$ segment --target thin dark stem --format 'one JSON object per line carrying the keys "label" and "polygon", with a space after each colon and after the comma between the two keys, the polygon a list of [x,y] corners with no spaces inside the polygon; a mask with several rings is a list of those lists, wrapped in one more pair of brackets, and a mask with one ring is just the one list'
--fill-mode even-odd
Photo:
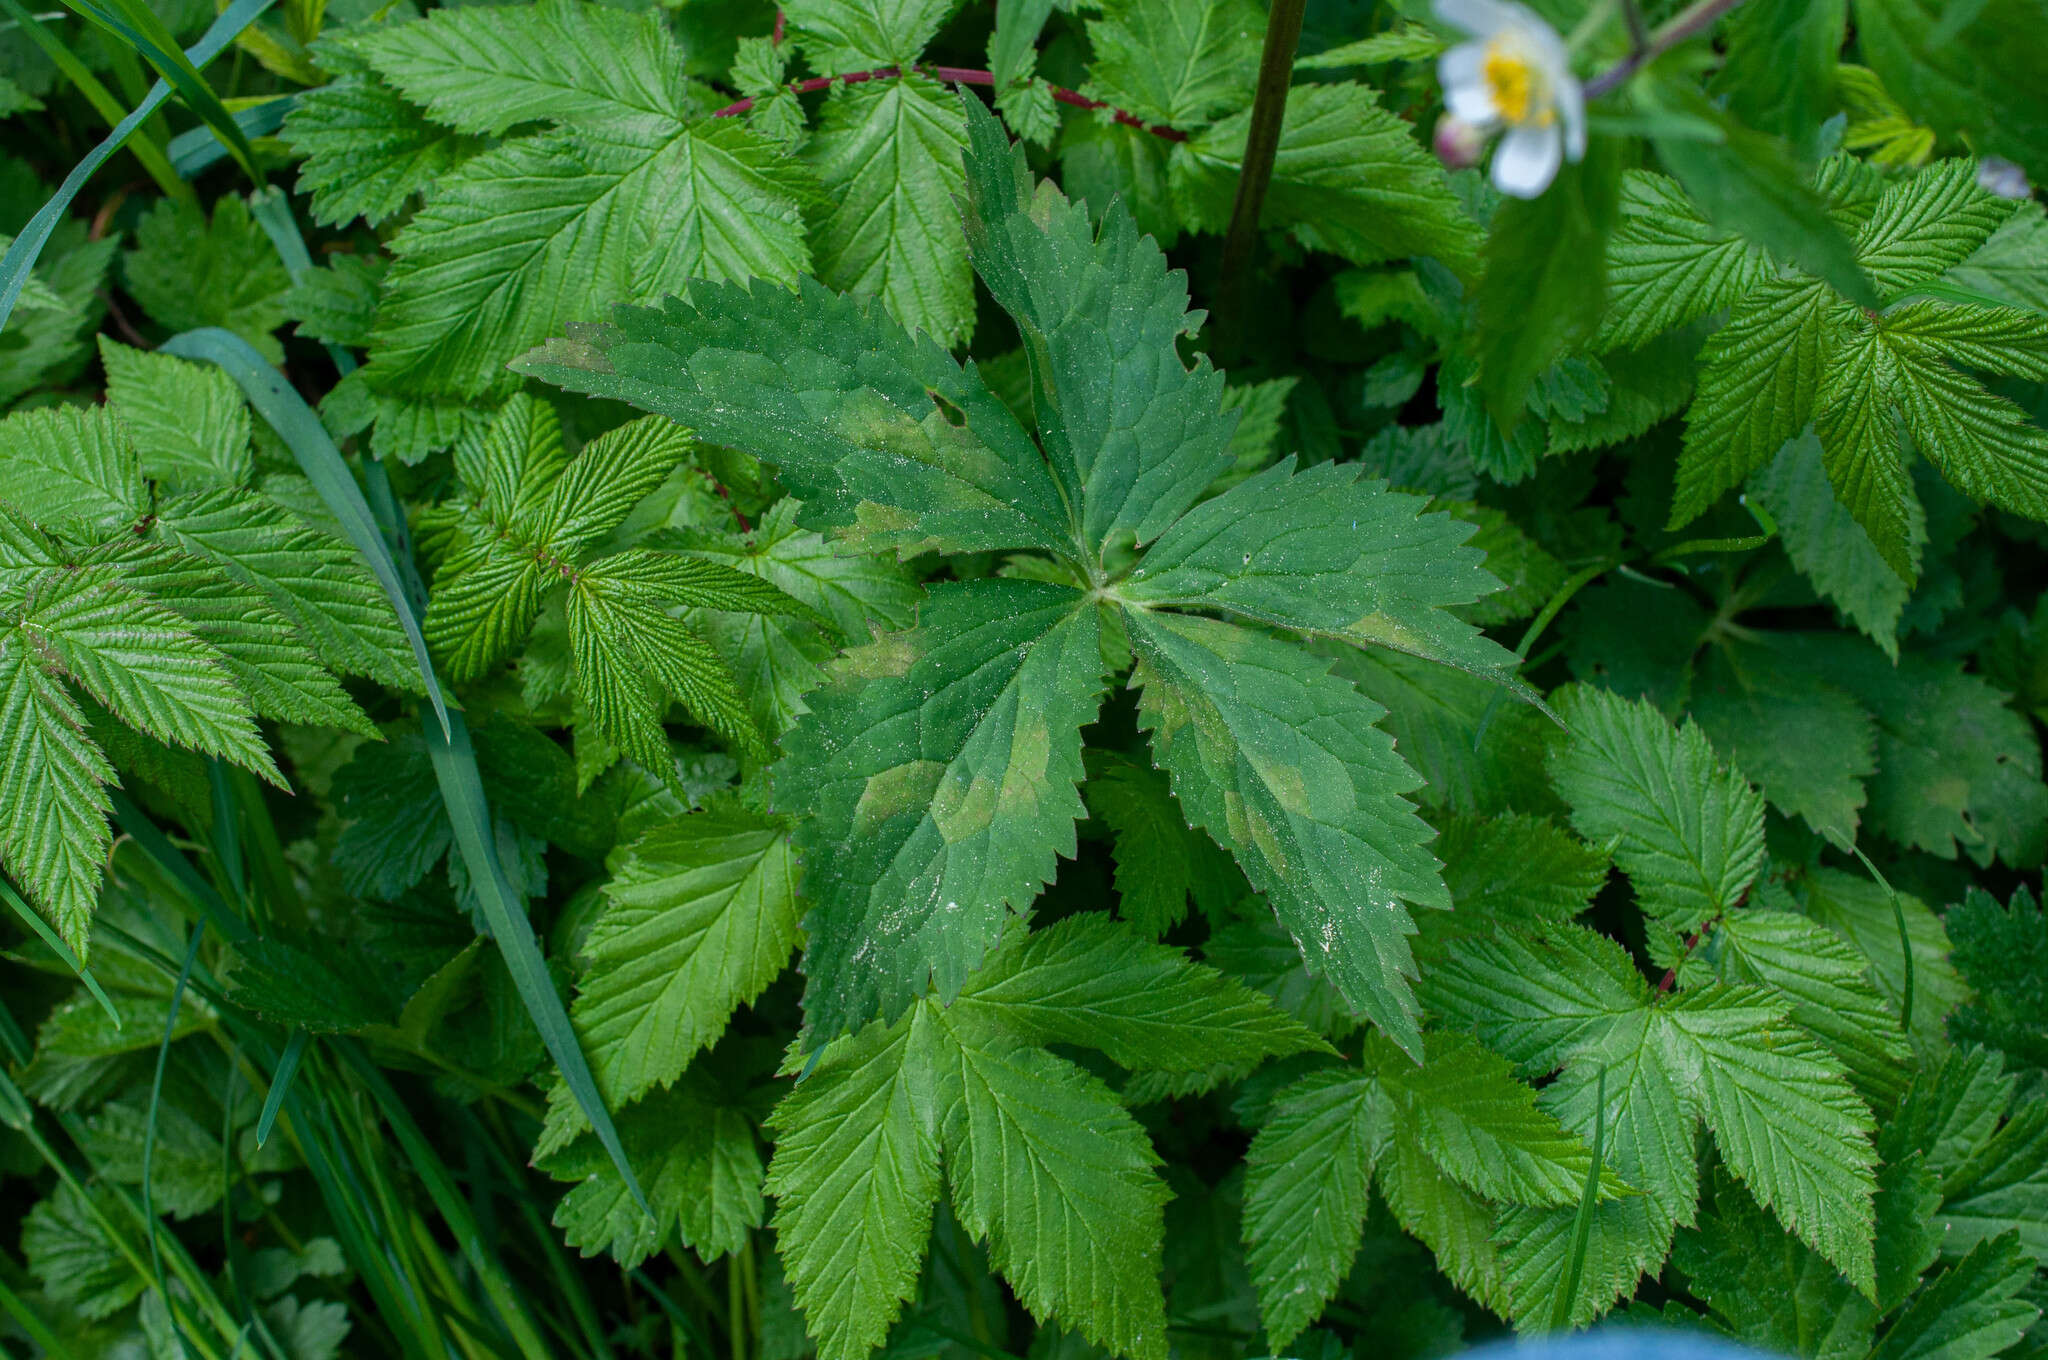
{"label": "thin dark stem", "polygon": [[1585,84],[1584,91],[1586,99],[1596,99],[1616,90],[1644,66],[1673,47],[1705,32],[1722,17],[1740,4],[1743,0],[1696,0],[1693,4],[1656,30],[1646,41],[1638,39],[1629,55]]}
{"label": "thin dark stem", "polygon": [[1229,335],[1243,314],[1244,292],[1264,200],[1274,169],[1306,0],[1274,0],[1269,16],[1249,128],[1222,258],[1218,334]]}
{"label": "thin dark stem", "polygon": [[[1117,123],[1144,130],[1167,141],[1182,142],[1188,138],[1185,132],[1168,126],[1149,124],[1128,112],[1064,87],[1054,85],[1047,88],[1056,101],[1087,110],[1107,109]],[[808,78],[787,86],[792,93],[803,94],[823,90],[835,84],[852,85],[880,79],[900,78],[906,73],[902,67],[890,66],[871,70]],[[938,66],[918,66],[911,70],[951,84],[993,87],[995,80],[993,73],[987,70]],[[756,100],[750,97],[739,100],[715,111],[712,117],[727,117],[745,114],[754,108]]]}

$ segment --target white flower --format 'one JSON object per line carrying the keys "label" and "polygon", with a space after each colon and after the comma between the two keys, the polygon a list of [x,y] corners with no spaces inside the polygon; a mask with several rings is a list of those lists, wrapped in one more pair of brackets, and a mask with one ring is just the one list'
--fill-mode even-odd
{"label": "white flower", "polygon": [[1492,163],[1491,180],[1501,192],[1520,198],[1535,198],[1549,185],[1565,158],[1578,162],[1586,148],[1586,125],[1583,90],[1570,70],[1568,52],[1556,31],[1525,6],[1506,0],[1434,0],[1437,18],[1473,35],[1475,40],[1453,47],[1440,59],[1439,74],[1449,115],[1488,132],[1504,130]]}

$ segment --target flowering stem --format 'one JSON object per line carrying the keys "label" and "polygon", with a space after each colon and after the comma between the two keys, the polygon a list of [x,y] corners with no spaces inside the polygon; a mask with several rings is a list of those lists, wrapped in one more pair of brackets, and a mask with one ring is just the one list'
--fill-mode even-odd
{"label": "flowering stem", "polygon": [[1274,0],[1270,11],[1248,133],[1222,258],[1218,332],[1228,334],[1243,311],[1244,289],[1264,199],[1274,168],[1305,8],[1305,0]]}
{"label": "flowering stem", "polygon": [[[1049,84],[1049,92],[1056,101],[1084,109],[1107,109],[1117,123],[1147,131],[1165,140],[1178,142],[1187,140],[1187,134],[1175,128],[1147,123],[1128,112],[1064,87]],[[900,78],[907,74],[903,67],[890,66],[871,70],[810,78],[790,84],[787,89],[796,94],[812,93],[837,84],[853,85],[874,80]],[[993,73],[987,70],[938,66],[917,66],[910,70],[947,83],[991,87],[996,83]],[[752,97],[741,99],[715,111],[713,117],[740,116],[752,110],[758,102]]]}
{"label": "flowering stem", "polygon": [[1587,81],[1584,87],[1586,99],[1596,99],[1616,90],[1645,65],[1673,47],[1705,32],[1722,17],[1740,4],[1743,0],[1697,0],[1645,39],[1637,38],[1630,54],[1604,72]]}

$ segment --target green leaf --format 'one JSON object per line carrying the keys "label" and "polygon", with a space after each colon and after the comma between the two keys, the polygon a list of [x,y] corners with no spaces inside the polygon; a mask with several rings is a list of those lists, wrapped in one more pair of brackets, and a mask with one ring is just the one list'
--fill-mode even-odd
{"label": "green leaf", "polygon": [[[1905,967],[1892,895],[1866,876],[1824,868],[1813,871],[1801,885],[1799,904],[1805,912],[1854,946],[1867,961],[1873,982],[1892,1008],[1903,1005]],[[1950,946],[1941,918],[1916,898],[1901,893],[1896,910],[1904,915],[1913,959],[1914,992],[1913,1037],[1923,1046],[1943,1043],[1945,1017],[1968,993],[1949,958]]]}
{"label": "green leaf", "polygon": [[[624,849],[604,890],[607,905],[591,924],[580,951],[584,967],[571,1014],[608,1107],[622,1107],[679,1078],[694,1056],[718,1039],[736,1008],[755,999],[782,970],[799,941],[796,876],[785,830],[773,819],[723,808],[679,818],[659,826]],[[550,1120],[538,1151],[543,1155],[588,1125],[566,1091],[559,1086],[551,1097]]]}
{"label": "green leaf", "polygon": [[297,334],[329,344],[358,349],[368,346],[383,275],[389,263],[382,255],[359,255],[336,253],[326,266],[310,269],[299,275],[284,305],[297,324]]}
{"label": "green leaf", "polygon": [[1623,700],[1603,691],[1582,689],[1569,694],[1559,708],[1572,738],[1550,765],[1553,782],[1572,807],[1573,825],[1595,842],[1615,841],[1614,860],[1629,874],[1645,912],[1683,933],[1691,931],[1741,903],[1761,868],[1764,849],[1762,800],[1737,771],[1719,763],[1704,734],[1693,723],[1674,730],[1648,702]]}
{"label": "green leaf", "polygon": [[375,227],[404,211],[415,195],[431,191],[456,168],[482,148],[480,141],[432,124],[383,81],[366,72],[347,75],[298,95],[280,134],[301,158],[297,187],[309,195],[312,220],[324,226],[341,226],[358,217]]}
{"label": "green leaf", "polygon": [[2048,1218],[2048,1116],[2048,1110],[2031,1100],[2012,1113],[2012,1117],[1942,1181],[1943,1202],[1938,1217],[1943,1255],[1954,1257],[2010,1232],[2016,1234],[2017,1245],[2037,1262],[2048,1261]]}
{"label": "green leaf", "polygon": [[890,1027],[876,1025],[828,1047],[816,1068],[781,1101],[769,1123],[776,1140],[766,1186],[778,1202],[772,1221],[783,1264],[822,1360],[860,1360],[881,1343],[916,1286],[940,1186],[938,1128],[941,1073],[935,1017],[921,1006]]}
{"label": "green leaf", "polygon": [[1483,554],[1465,545],[1473,527],[1447,513],[1422,513],[1429,502],[1359,478],[1357,464],[1324,463],[1298,472],[1292,455],[1271,468],[1189,511],[1151,547],[1121,595],[1138,606],[1212,609],[1244,619],[1364,645],[1386,646],[1493,678],[1510,678],[1519,662],[1512,654],[1449,611],[1498,590],[1498,580],[1483,570]]}
{"label": "green leaf", "polygon": [[1190,819],[1233,850],[1254,886],[1268,896],[1314,971],[1327,973],[1356,1013],[1369,1017],[1414,1053],[1421,1047],[1409,982],[1415,972],[1407,937],[1415,929],[1405,906],[1448,907],[1436,862],[1424,847],[1430,834],[1406,797],[1420,782],[1374,724],[1385,711],[1329,671],[1329,662],[1247,629],[1203,619],[1133,609],[1126,614],[1138,656],[1142,721]]}
{"label": "green leaf", "polygon": [[1278,1093],[1246,1156],[1244,1235],[1246,1254],[1259,1295],[1262,1322],[1276,1350],[1287,1346],[1318,1316],[1352,1267],[1365,1218],[1377,1147],[1387,1138],[1386,1113],[1370,1077],[1350,1069],[1316,1071]]}
{"label": "green leaf", "polygon": [[282,348],[271,334],[286,321],[282,300],[292,281],[244,199],[229,194],[216,200],[210,220],[196,202],[160,201],[136,226],[136,249],[123,257],[123,280],[128,291],[155,322],[172,332],[218,326],[237,333],[273,364],[283,360]]}
{"label": "green leaf", "polygon": [[851,652],[811,701],[813,710],[785,740],[785,756],[774,772],[777,800],[809,813],[794,835],[813,909],[806,922],[807,1021],[822,1038],[881,1013],[892,1018],[932,982],[949,998],[999,935],[1008,910],[1021,910],[1054,873],[1055,855],[1075,853],[1073,822],[1085,812],[1073,786],[1081,779],[1080,728],[1093,719],[1104,682],[1098,610],[1072,589],[1031,581],[991,579],[935,588],[917,628]]}
{"label": "green leaf", "polygon": [[1945,138],[1966,136],[1983,153],[2001,155],[2022,164],[2038,182],[2048,175],[2048,163],[2042,156],[2043,135],[2048,133],[2048,99],[2023,48],[2042,33],[2042,18],[2034,6],[2009,0],[1994,0],[1957,13],[1931,0],[1858,0],[1854,7],[1859,49],[1886,86],[1921,120]]}
{"label": "green leaf", "polygon": [[1972,886],[1960,904],[1948,910],[1943,921],[1953,943],[1953,962],[1977,998],[1949,1018],[1949,1033],[1960,1043],[1983,1043],[2001,1050],[2015,1063],[2048,1069],[2048,982],[2048,917],[2025,886],[2014,891],[2009,906],[2001,908],[1991,894]]}
{"label": "green leaf", "polygon": [[91,337],[105,315],[105,305],[99,295],[105,286],[108,268],[119,247],[118,236],[90,240],[83,222],[66,221],[55,224],[36,277],[58,296],[63,306],[49,309],[15,309],[0,333],[0,406],[8,405],[43,382],[67,382],[75,379],[91,354]]}
{"label": "green leaf", "polygon": [[1087,26],[1094,58],[1085,92],[1148,123],[1191,129],[1249,104],[1256,77],[1263,21],[1251,0],[1195,0],[1191,3],[1168,0],[1117,0]]}
{"label": "green leaf", "polygon": [[1927,1064],[1917,1075],[1881,1135],[1880,1150],[1890,1163],[1898,1163],[1917,1151],[1922,1154],[1928,1170],[1937,1177],[1948,1178],[1981,1152],[1997,1130],[2011,1100],[2016,1080],[2004,1072],[2001,1054],[1973,1045],[1948,1049],[1939,1064]]}
{"label": "green leaf", "polygon": [[18,412],[0,421],[0,446],[6,453],[0,464],[0,497],[36,522],[62,532],[73,530],[93,537],[135,524],[148,512],[149,499],[137,461],[118,424],[104,408],[57,406]]}
{"label": "green leaf", "polygon": [[1100,1081],[1072,1065],[997,1029],[982,1029],[951,1010],[934,1017],[936,1089],[945,1106],[943,1133],[955,1211],[968,1230],[989,1243],[990,1257],[1035,1320],[1055,1320],[1114,1352],[1141,1360],[1163,1360],[1167,1352],[1164,1301],[1158,1285],[1167,1190],[1154,1169],[1160,1162],[1142,1128]]}
{"label": "green leaf", "polygon": [[685,1083],[623,1110],[618,1119],[621,1139],[647,1193],[651,1217],[635,1202],[593,1137],[547,1160],[544,1167],[559,1178],[579,1181],[557,1204],[553,1220],[567,1243],[588,1257],[607,1252],[622,1268],[633,1269],[662,1247],[673,1233],[707,1262],[740,1250],[764,1219],[763,1170],[751,1120],[743,1110],[722,1101],[702,1083]]}
{"label": "green leaf", "polygon": [[1095,554],[1114,536],[1151,543],[1183,513],[1228,465],[1232,418],[1222,411],[1223,378],[1203,356],[1188,370],[1174,346],[1201,326],[1202,314],[1190,312],[1186,276],[1170,269],[1156,242],[1140,236],[1127,211],[1105,204],[1098,233],[1084,204],[1069,201],[1050,188],[1033,192],[1022,152],[975,98],[965,98],[969,133],[967,234],[971,259],[990,292],[1016,323],[1030,367],[1038,432],[1054,474],[1078,509],[1072,517],[1080,547]]}
{"label": "green leaf", "polygon": [[248,409],[233,381],[216,367],[133,349],[101,336],[98,346],[107,377],[107,401],[136,454],[141,474],[173,493],[247,484],[253,474]]}
{"label": "green leaf", "polygon": [[2039,207],[2020,206],[1982,246],[1944,276],[1947,283],[1998,298],[2013,306],[2048,312],[2048,245],[2048,218]]}
{"label": "green leaf", "polygon": [[666,26],[655,15],[551,0],[532,5],[436,10],[419,22],[386,24],[355,39],[353,48],[406,98],[458,132],[499,136],[517,125],[541,120],[580,128],[650,118],[679,122],[691,113],[696,102],[681,73],[682,54]]}
{"label": "green leaf", "polygon": [[1799,155],[1810,156],[1818,141],[1822,123],[1833,111],[1835,70],[1842,43],[1848,7],[1845,1],[1768,0],[1741,8],[1730,16],[1724,29],[1730,59],[1718,70],[1713,89],[1727,98],[1729,113],[1746,125],[1785,138]]}
{"label": "green leaf", "polygon": [[1685,438],[1669,526],[1674,531],[1704,513],[1719,497],[1773,457],[1813,416],[1826,371],[1822,334],[1836,304],[1822,285],[1774,279],[1749,292],[1734,308],[1727,323],[1710,337],[1701,353],[1697,393],[1687,413]]}
{"label": "green leaf", "polygon": [[1191,895],[1207,897],[1220,894],[1217,885],[1228,880],[1231,870],[1214,841],[1188,827],[1164,775],[1135,761],[1116,759],[1086,784],[1085,795],[1090,813],[1113,831],[1118,915],[1146,937],[1158,939],[1186,916]]}
{"label": "green leaf", "polygon": [[2036,1264],[2011,1235],[1980,1243],[1958,1263],[1928,1283],[1890,1327],[1872,1354],[1873,1360],[1913,1360],[1938,1356],[1946,1360],[1985,1360],[2011,1347],[2040,1314],[2039,1308],[2017,1296],[2032,1281]]}
{"label": "green leaf", "polygon": [[1939,276],[1974,253],[2013,212],[2012,204],[1977,187],[1975,161],[1949,158],[1889,184],[1857,239],[1857,261],[1888,299]]}
{"label": "green leaf", "polygon": [[[795,293],[758,285],[750,289],[697,284],[688,303],[670,299],[659,309],[619,308],[613,326],[543,348],[520,362],[519,370],[579,391],[626,400],[675,419],[707,441],[737,447],[776,465],[785,487],[804,502],[798,522],[811,529],[838,530],[853,546],[913,553],[939,547],[960,551],[1029,547],[1058,551],[1072,541],[1066,509],[1035,445],[970,367],[964,370],[933,342],[911,337],[870,303],[838,296],[806,281]],[[815,401],[787,389],[783,374],[802,371]]]}
{"label": "green leaf", "polygon": [[76,1309],[84,1318],[107,1318],[129,1304],[150,1284],[146,1275],[135,1268],[108,1235],[107,1225],[123,1214],[116,1191],[103,1187],[83,1194],[67,1182],[29,1211],[22,1224],[22,1249],[31,1270],[52,1302]]}
{"label": "green leaf", "polygon": [[973,277],[959,228],[956,203],[965,186],[961,158],[966,142],[955,102],[938,82],[918,75],[851,86],[828,101],[822,125],[804,150],[830,206],[815,226],[816,275],[829,286],[849,293],[877,295],[892,317],[951,349],[970,339],[975,321]]}
{"label": "green leaf", "polygon": [[784,7],[794,38],[816,71],[832,74],[891,65],[903,66],[913,63],[957,5],[957,0],[800,0]]}
{"label": "green leaf", "polygon": [[1601,139],[1593,144],[1588,158],[1566,168],[1539,198],[1509,198],[1495,212],[1484,251],[1484,272],[1474,293],[1477,310],[1473,347],[1479,367],[1479,388],[1488,412],[1503,432],[1511,429],[1523,414],[1532,382],[1576,344],[1591,339],[1601,320],[1607,285],[1605,267],[1608,239],[1615,227],[1621,166],[1614,141]]}
{"label": "green leaf", "polygon": [[1539,927],[1567,921],[1586,910],[1608,879],[1607,856],[1569,834],[1546,818],[1513,812],[1492,818],[1453,816],[1443,820],[1434,850],[1444,862],[1444,880],[1455,907],[1451,916],[1425,918],[1425,930],[1435,936],[1450,931],[1490,931],[1502,925]]}
{"label": "green leaf", "polygon": [[1821,381],[1815,427],[1821,442],[1825,470],[1839,500],[1862,526],[1886,564],[1908,585],[1917,581],[1917,560],[1912,550],[1918,507],[1901,452],[1899,426],[1891,401],[1899,368],[1893,353],[1874,329],[1848,333]]}
{"label": "green leaf", "polygon": [[1390,710],[1382,723],[1429,782],[1416,795],[1429,805],[1478,814],[1549,805],[1554,799],[1541,775],[1544,752],[1553,725],[1534,706],[1506,703],[1498,683],[1383,650],[1339,656],[1336,673],[1352,681],[1363,694]]}
{"label": "green leaf", "polygon": [[[517,139],[472,158],[441,179],[433,197],[390,243],[395,262],[388,275],[366,374],[374,389],[391,394],[479,397],[510,388],[502,366],[568,323],[588,318],[605,303],[674,294],[696,278],[792,282],[811,262],[800,228],[800,190],[774,145],[731,119],[689,128],[643,119]],[[629,232],[624,225],[658,215],[666,226],[652,237]]]}
{"label": "green leaf", "polygon": [[0,863],[82,960],[88,956],[91,920],[111,837],[105,821],[111,805],[103,786],[116,780],[112,767],[83,734],[84,718],[58,681],[43,671],[32,634],[19,624],[0,633]]}
{"label": "green leaf", "polygon": [[1758,1349],[1815,1356],[1818,1360],[1863,1360],[1872,1344],[1878,1309],[1857,1294],[1831,1264],[1772,1222],[1735,1179],[1724,1174],[1714,1177],[1714,1212],[1703,1219],[1697,1230],[1680,1234],[1672,1255],[1673,1264],[1685,1274],[1689,1291],[1705,1301],[1736,1338]]}
{"label": "green leaf", "polygon": [[1181,950],[1154,943],[1099,913],[1084,913],[1027,935],[998,951],[965,985],[952,1011],[996,1026],[1039,1045],[1094,1047],[1128,1070],[1197,1074],[1224,1065],[1248,1070],[1266,1059],[1328,1049],[1327,1045],[1256,992],[1209,967],[1189,962]]}
{"label": "green leaf", "polygon": [[2029,420],[2016,404],[1992,393],[1921,348],[1892,346],[1896,361],[1889,371],[1889,393],[1898,402],[1902,423],[1913,444],[1959,491],[2033,519],[2048,519],[2048,433]]}
{"label": "green leaf", "polygon": [[1686,197],[1678,183],[1654,172],[1631,169],[1621,177],[1620,221],[1608,246],[1609,306],[1595,341],[1601,351],[1630,348],[1733,304],[1765,279],[1767,268],[1762,255],[1736,235],[1710,225]]}
{"label": "green leaf", "polygon": [[[1433,256],[1465,276],[1477,272],[1479,233],[1447,183],[1444,171],[1417,141],[1412,125],[1379,105],[1377,91],[1358,83],[1299,84],[1289,91],[1278,152],[1262,220],[1267,225],[1288,230],[1307,247],[1332,251],[1359,265],[1412,256]],[[1201,231],[1221,231],[1226,224],[1250,126],[1248,109],[1216,123],[1174,149],[1171,165],[1172,192],[1187,227]]]}
{"label": "green leaf", "polygon": [[151,1177],[152,1207],[182,1220],[192,1218],[218,1205],[225,1192],[221,1171],[223,1150],[217,1137],[177,1104],[167,1100],[148,1108],[139,1098],[111,1101],[86,1121],[84,1147],[99,1174],[116,1183],[139,1186],[143,1177],[146,1144],[153,1138]]}
{"label": "green leaf", "polygon": [[1825,598],[1890,656],[1897,658],[1899,619],[1911,592],[1907,580],[1916,577],[1926,534],[1918,497],[1907,494],[1904,550],[1910,571],[1905,578],[1892,568],[1850,510],[1836,498],[1827,479],[1820,440],[1807,434],[1788,441],[1773,459],[1750,477],[1750,490],[1775,520],[1788,557]]}

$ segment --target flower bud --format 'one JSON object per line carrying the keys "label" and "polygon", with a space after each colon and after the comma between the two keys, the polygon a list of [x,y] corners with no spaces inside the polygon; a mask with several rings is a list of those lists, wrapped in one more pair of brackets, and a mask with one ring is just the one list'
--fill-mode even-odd
{"label": "flower bud", "polygon": [[1486,144],[1486,131],[1474,124],[1447,113],[1439,118],[1435,128],[1433,142],[1434,151],[1441,163],[1450,169],[1468,168],[1478,163]]}

